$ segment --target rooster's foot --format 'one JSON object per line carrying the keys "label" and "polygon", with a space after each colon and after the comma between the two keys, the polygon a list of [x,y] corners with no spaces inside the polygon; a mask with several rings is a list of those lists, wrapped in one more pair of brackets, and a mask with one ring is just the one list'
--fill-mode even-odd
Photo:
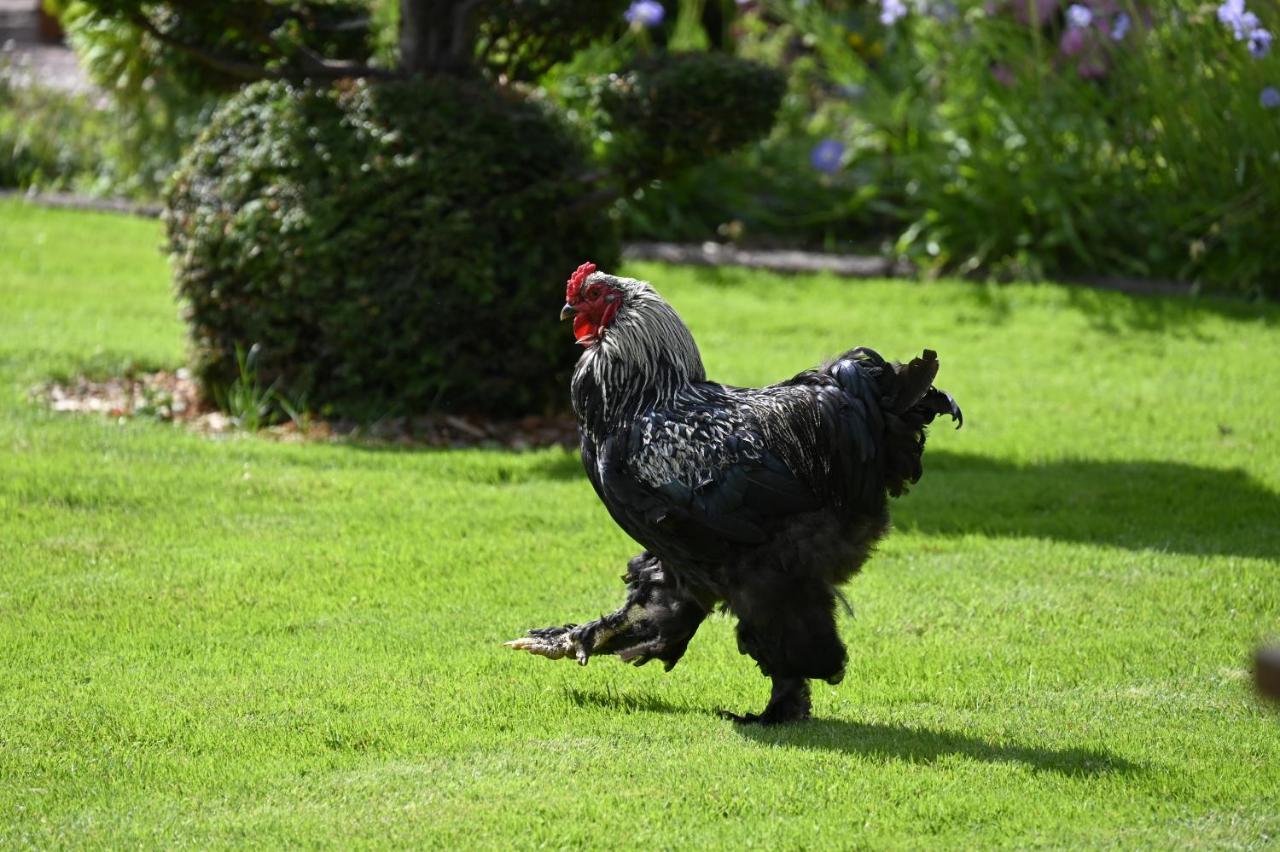
{"label": "rooster's foot", "polygon": [[762,726],[769,726],[810,719],[811,708],[810,693],[807,681],[801,678],[784,678],[774,677],[770,701],[761,714],[738,714],[725,710],[719,711],[718,715],[739,724],[758,724]]}
{"label": "rooster's foot", "polygon": [[753,713],[739,714],[725,709],[717,710],[717,716],[741,725],[757,724],[764,727],[806,720],[810,718],[809,710],[786,712],[772,712],[768,709],[764,712],[759,714]]}
{"label": "rooster's foot", "polygon": [[525,636],[506,642],[506,646],[555,660],[571,656],[581,665],[587,665],[592,648],[585,628],[572,624],[568,624],[560,627],[550,627],[529,630]]}

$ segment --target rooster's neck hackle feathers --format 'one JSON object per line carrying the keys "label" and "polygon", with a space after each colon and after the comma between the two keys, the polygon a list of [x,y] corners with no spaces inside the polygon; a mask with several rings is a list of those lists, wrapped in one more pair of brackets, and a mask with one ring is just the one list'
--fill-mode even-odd
{"label": "rooster's neck hackle feathers", "polygon": [[689,384],[705,381],[706,376],[699,351],[690,331],[673,308],[645,282],[594,272],[586,280],[596,280],[622,292],[622,305],[598,343],[585,350],[575,370],[572,387],[573,402],[583,426],[594,438],[622,424],[650,405],[668,400]]}

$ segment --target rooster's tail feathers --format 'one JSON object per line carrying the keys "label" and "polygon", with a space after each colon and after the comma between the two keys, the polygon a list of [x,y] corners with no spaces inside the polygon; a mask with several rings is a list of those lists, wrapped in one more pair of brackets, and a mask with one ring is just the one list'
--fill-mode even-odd
{"label": "rooster's tail feathers", "polygon": [[886,487],[892,496],[905,494],[910,485],[918,481],[922,473],[922,457],[925,441],[925,429],[938,415],[949,415],[960,426],[964,420],[960,408],[949,394],[932,385],[940,367],[936,352],[927,350],[906,364],[888,363],[874,350],[859,348],[847,353],[840,361],[851,360],[863,368],[858,372],[871,379],[878,392],[880,408],[885,420],[886,450]]}

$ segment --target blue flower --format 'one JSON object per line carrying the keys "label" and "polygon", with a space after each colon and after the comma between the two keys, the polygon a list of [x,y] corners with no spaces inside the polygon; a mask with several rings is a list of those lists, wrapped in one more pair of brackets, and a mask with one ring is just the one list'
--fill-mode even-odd
{"label": "blue flower", "polygon": [[1115,18],[1110,33],[1110,37],[1115,41],[1120,41],[1124,39],[1131,27],[1131,21],[1130,17],[1127,13],[1121,12]]}
{"label": "blue flower", "polygon": [[1238,40],[1244,40],[1257,28],[1259,21],[1257,17],[1254,13],[1246,11],[1233,23],[1234,36]]}
{"label": "blue flower", "polygon": [[630,24],[646,28],[651,28],[661,24],[665,15],[665,10],[661,3],[654,0],[635,0],[623,15]]}
{"label": "blue flower", "polygon": [[882,0],[881,5],[881,12],[879,16],[880,22],[886,26],[893,26],[897,21],[906,16],[908,10],[905,4],[904,0]]}
{"label": "blue flower", "polygon": [[813,168],[826,174],[833,174],[839,170],[845,151],[845,146],[838,140],[827,138],[815,145],[810,154],[810,162]]}
{"label": "blue flower", "polygon": [[1233,30],[1233,34],[1236,40],[1246,40],[1257,27],[1259,22],[1256,15],[1246,10],[1243,0],[1226,0],[1218,7],[1217,14],[1219,21]]}
{"label": "blue flower", "polygon": [[1244,0],[1224,0],[1217,9],[1217,17],[1223,25],[1231,27],[1239,34],[1242,20],[1246,14]]}
{"label": "blue flower", "polygon": [[1225,0],[1220,5],[1217,11],[1217,16],[1221,23],[1230,26],[1234,20],[1244,13],[1245,9],[1244,4],[1244,0]]}
{"label": "blue flower", "polygon": [[1274,109],[1280,107],[1280,90],[1273,86],[1268,86],[1262,90],[1259,101],[1262,107],[1269,109]]}
{"label": "blue flower", "polygon": [[1083,29],[1089,27],[1093,20],[1093,14],[1091,9],[1086,6],[1077,3],[1068,7],[1066,15],[1069,26],[1076,29]]}
{"label": "blue flower", "polygon": [[1248,48],[1253,57],[1257,59],[1264,58],[1270,51],[1272,40],[1272,34],[1267,30],[1259,27],[1254,29],[1248,36]]}
{"label": "blue flower", "polygon": [[[914,5],[917,13],[930,16],[942,22],[949,22],[957,18],[959,14],[959,10],[954,0],[915,0]],[[903,8],[899,17],[906,14],[907,10]],[[899,2],[895,5],[900,6],[904,5]]]}

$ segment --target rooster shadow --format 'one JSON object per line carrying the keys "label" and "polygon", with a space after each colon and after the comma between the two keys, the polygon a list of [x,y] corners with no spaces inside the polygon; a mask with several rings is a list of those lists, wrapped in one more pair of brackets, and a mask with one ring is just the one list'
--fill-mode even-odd
{"label": "rooster shadow", "polygon": [[[795,724],[773,727],[735,725],[734,730],[738,735],[766,746],[837,752],[880,760],[889,760],[926,765],[955,757],[991,763],[1023,764],[1033,770],[1076,776],[1137,773],[1141,766],[1100,748],[1069,748],[1059,749],[1010,743],[997,743],[963,733],[907,725],[818,718]],[[657,696],[592,691],[570,687],[566,696],[577,706],[595,707],[626,713],[646,712],[678,715],[713,716],[707,709],[673,704]]]}
{"label": "rooster shadow", "polygon": [[1108,774],[1133,774],[1142,770],[1140,765],[1102,749],[1090,748],[1052,748],[1004,742],[994,742],[959,732],[899,724],[863,722],[833,719],[812,719],[800,724],[770,728],[749,725],[735,727],[735,731],[743,737],[769,746],[838,752],[870,758],[928,765],[953,757],[990,763],[1020,764],[1039,772],[1052,772],[1069,776],[1092,776]]}
{"label": "rooster shadow", "polygon": [[1001,537],[1028,537],[1199,555],[1230,555],[1270,559],[1280,558],[1280,532],[1274,520],[1280,517],[1280,496],[1240,469],[1215,469],[1177,462],[1142,461],[1061,460],[1024,464],[942,450],[929,450],[925,456],[925,476],[908,497],[894,505],[894,524],[901,529],[951,536],[979,533]]}

